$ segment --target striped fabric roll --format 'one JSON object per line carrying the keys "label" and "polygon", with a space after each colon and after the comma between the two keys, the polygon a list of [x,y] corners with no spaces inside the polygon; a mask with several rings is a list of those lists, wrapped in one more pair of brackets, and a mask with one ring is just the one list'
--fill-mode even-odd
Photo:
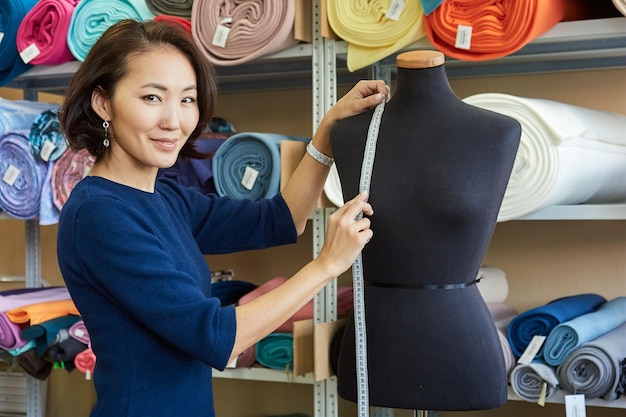
{"label": "striped fabric roll", "polygon": [[31,67],[30,63],[26,65],[19,55],[16,40],[18,31],[21,23],[26,15],[36,4],[38,0],[0,0],[0,33],[2,33],[2,37],[0,41],[0,86],[4,85],[23,73]]}
{"label": "striped fabric roll", "polygon": [[73,56],[66,42],[67,35],[73,12],[79,0],[41,0],[27,13],[19,27],[16,40],[17,48],[20,53],[25,53],[29,56],[33,56],[28,63],[39,65],[56,65],[73,60]]}
{"label": "striped fabric roll", "polygon": [[295,17],[295,2],[280,0],[251,0],[247,1],[227,0],[216,0],[212,1],[194,1],[192,11],[192,35],[196,43],[210,61],[216,65],[223,66],[231,66],[247,62],[259,57],[287,49],[298,44],[293,32]]}
{"label": "striped fabric roll", "polygon": [[48,166],[42,161],[34,157],[30,150],[28,139],[29,132],[23,130],[8,133],[0,138],[0,208],[11,216],[20,219],[32,219],[37,217],[39,213],[41,193]]}
{"label": "striped fabric roll", "polygon": [[144,0],[82,0],[75,9],[71,21],[67,37],[67,43],[71,52],[77,60],[83,61],[94,44],[109,27],[118,22],[125,19],[135,19],[141,21],[152,20],[155,16],[148,8]]}

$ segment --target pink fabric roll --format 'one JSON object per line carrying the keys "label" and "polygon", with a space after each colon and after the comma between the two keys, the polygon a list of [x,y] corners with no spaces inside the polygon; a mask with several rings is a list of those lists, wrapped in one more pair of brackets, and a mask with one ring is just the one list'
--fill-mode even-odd
{"label": "pink fabric roll", "polygon": [[[314,315],[314,306],[312,299],[299,310],[274,332],[293,333],[293,322],[298,321],[312,319]],[[239,299],[239,305],[245,304],[270,291],[278,287],[288,280],[284,277],[275,277],[250,292]],[[340,286],[337,290],[337,312],[340,316],[348,313],[351,309],[353,305],[353,289],[349,286]]]}
{"label": "pink fabric roll", "polygon": [[215,0],[213,1],[194,1],[192,8],[192,37],[198,46],[212,63],[219,66],[231,66],[247,62],[259,57],[287,49],[298,44],[293,32],[295,17],[295,2],[280,0],[251,0],[247,1],[231,0]]}
{"label": "pink fabric roll", "polygon": [[91,348],[89,347],[75,356],[74,363],[77,369],[82,372],[85,373],[93,374],[95,367],[96,357]]}
{"label": "pink fabric roll", "polygon": [[0,348],[6,350],[17,349],[25,345],[26,345],[27,341],[24,341],[21,337],[21,328],[16,324],[9,320],[6,313],[0,313]]}
{"label": "pink fabric roll", "polygon": [[83,149],[77,152],[69,149],[56,161],[53,167],[51,182],[52,182],[52,195],[54,204],[60,211],[68,199],[72,190],[75,186],[86,174],[94,163],[95,159],[87,150]]}
{"label": "pink fabric roll", "polygon": [[39,65],[57,65],[74,59],[66,41],[68,29],[70,25],[72,13],[80,0],[40,0],[26,15],[19,26],[16,39],[17,49],[21,53],[27,48],[36,47],[40,53],[28,62]]}

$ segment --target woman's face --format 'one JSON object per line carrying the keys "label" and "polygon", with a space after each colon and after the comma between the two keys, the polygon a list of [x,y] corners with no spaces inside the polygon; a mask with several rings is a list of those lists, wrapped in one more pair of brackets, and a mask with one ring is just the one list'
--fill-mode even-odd
{"label": "woman's face", "polygon": [[127,76],[119,81],[111,100],[101,99],[110,121],[109,134],[111,138],[109,161],[127,172],[154,172],[159,168],[167,168],[175,163],[180,150],[197,125],[199,118],[197,82],[195,72],[190,62],[180,51],[170,47],[163,47],[146,53],[131,55],[128,60],[129,70]]}

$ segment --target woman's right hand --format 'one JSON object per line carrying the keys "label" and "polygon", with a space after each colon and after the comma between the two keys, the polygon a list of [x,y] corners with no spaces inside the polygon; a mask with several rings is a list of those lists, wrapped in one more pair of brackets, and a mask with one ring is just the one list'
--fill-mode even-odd
{"label": "woman's right hand", "polygon": [[[346,203],[328,218],[328,228],[325,238],[324,244],[316,261],[322,263],[332,276],[336,277],[350,268],[360,252],[373,236],[373,232],[370,228],[370,221],[367,216],[373,215],[373,209],[367,201],[368,193],[362,193]],[[364,215],[360,220],[355,219],[362,211]]]}

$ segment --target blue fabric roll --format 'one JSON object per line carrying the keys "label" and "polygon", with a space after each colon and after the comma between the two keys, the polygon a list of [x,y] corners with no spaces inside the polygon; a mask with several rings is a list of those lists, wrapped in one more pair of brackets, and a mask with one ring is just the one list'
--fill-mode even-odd
{"label": "blue fabric roll", "polygon": [[23,131],[9,132],[0,138],[0,208],[11,216],[21,219],[31,219],[38,216],[40,207],[40,199],[44,181],[47,171],[47,165],[42,161],[34,157],[30,150],[28,139],[29,131]]}
{"label": "blue fabric roll", "polygon": [[4,85],[29,69],[31,65],[25,64],[19,55],[16,40],[19,26],[29,10],[34,7],[38,0],[0,0],[0,31],[3,35],[0,45],[0,86]]}
{"label": "blue fabric roll", "polygon": [[156,16],[148,9],[145,0],[82,0],[74,10],[68,31],[67,38],[67,43],[70,50],[77,60],[83,61],[95,43],[100,37],[109,27],[118,22],[125,19],[134,19],[140,21],[147,21],[152,19]]}
{"label": "blue fabric roll", "polygon": [[34,340],[36,347],[37,354],[40,358],[45,351],[54,341],[59,331],[68,328],[81,319],[81,317],[72,315],[68,315],[45,321],[36,325],[27,326],[22,330],[21,335],[22,339],[27,340]]}
{"label": "blue fabric roll", "polygon": [[[218,195],[227,196],[238,199],[249,199],[255,200],[272,197],[280,191],[280,144],[283,140],[308,141],[308,139],[271,133],[244,132],[235,134],[226,140],[217,150],[213,159],[213,172],[215,185]],[[250,170],[259,174],[254,181],[247,181],[247,174]],[[248,189],[242,182],[249,184]]]}
{"label": "blue fabric roll", "polygon": [[[534,336],[548,336],[551,331],[559,324],[595,310],[602,304],[606,302],[605,298],[596,294],[580,294],[561,298],[554,300],[547,304],[527,311],[513,318],[509,324],[507,332],[507,337],[513,352],[517,357],[520,357]],[[541,350],[538,355],[542,354]]]}
{"label": "blue fabric roll", "polygon": [[626,296],[616,298],[603,304],[596,310],[590,313],[582,315],[558,325],[552,330],[545,341],[543,348],[543,356],[546,363],[553,366],[557,366],[563,362],[567,355],[582,344],[595,339],[603,335],[612,331],[626,322]]}
{"label": "blue fabric roll", "polygon": [[33,154],[39,157],[44,161],[55,161],[64,153],[67,148],[67,142],[61,132],[57,109],[50,109],[41,113],[34,121],[31,127],[29,138],[30,147]]}
{"label": "blue fabric roll", "polygon": [[11,131],[24,130],[31,129],[32,125],[42,112],[51,109],[57,109],[59,105],[49,103],[24,100],[8,100],[0,97],[0,137]]}
{"label": "blue fabric roll", "polygon": [[293,334],[289,333],[273,333],[260,340],[256,346],[256,360],[262,365],[271,369],[278,369],[280,370],[293,369]]}

